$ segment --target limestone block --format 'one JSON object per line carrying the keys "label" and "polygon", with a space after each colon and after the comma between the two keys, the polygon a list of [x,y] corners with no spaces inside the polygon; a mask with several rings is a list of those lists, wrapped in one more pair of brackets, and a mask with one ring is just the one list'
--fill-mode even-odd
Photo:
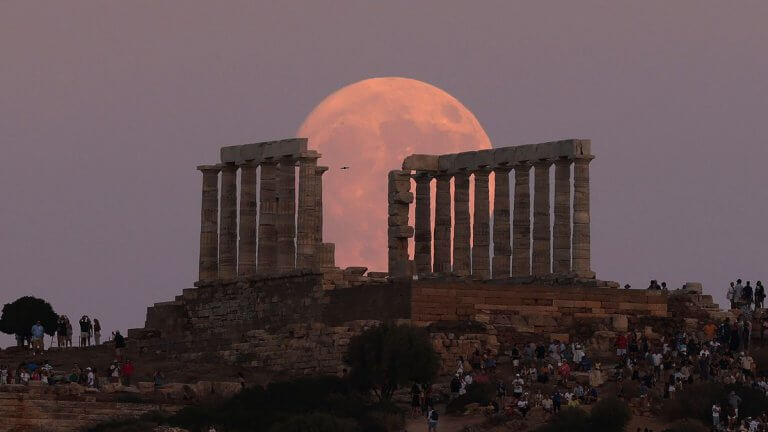
{"label": "limestone block", "polygon": [[439,168],[439,156],[435,155],[419,154],[413,154],[405,158],[402,165],[402,170],[429,171],[437,171]]}
{"label": "limestone block", "polygon": [[344,269],[344,274],[346,275],[359,276],[363,276],[366,272],[368,269],[367,267],[357,266],[351,266],[353,267],[348,267]]}

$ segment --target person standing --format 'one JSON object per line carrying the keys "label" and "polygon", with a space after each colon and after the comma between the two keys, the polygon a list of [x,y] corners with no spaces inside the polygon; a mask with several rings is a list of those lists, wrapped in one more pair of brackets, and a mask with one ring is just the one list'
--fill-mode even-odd
{"label": "person standing", "polygon": [[31,331],[31,338],[33,354],[35,357],[38,353],[42,354],[44,351],[44,338],[45,332],[44,328],[39,320],[32,326]]}
{"label": "person standing", "polygon": [[730,309],[734,309],[735,307],[735,299],[734,297],[735,293],[735,289],[734,282],[731,282],[727,292],[726,296],[730,303]]}
{"label": "person standing", "polygon": [[93,323],[94,345],[98,346],[99,344],[100,346],[101,331],[101,327],[100,323],[98,319],[94,318]]}
{"label": "person standing", "polygon": [[434,407],[430,405],[429,407],[427,419],[428,427],[428,432],[436,432],[437,430],[439,415],[437,411]]}
{"label": "person standing", "polygon": [[80,347],[86,347],[90,339],[90,335],[91,325],[90,321],[86,315],[83,315],[79,322],[80,328]]}
{"label": "person standing", "polygon": [[118,358],[122,357],[122,351],[125,347],[125,340],[123,336],[121,335],[119,330],[117,331],[116,331],[114,335],[115,353]]}
{"label": "person standing", "polygon": [[65,347],[67,339],[67,322],[64,316],[62,314],[57,321],[57,343],[59,348]]}
{"label": "person standing", "polygon": [[734,308],[738,308],[741,306],[742,298],[743,287],[741,279],[737,279],[736,286],[735,284],[734,291]]}
{"label": "person standing", "polygon": [[747,311],[751,310],[751,306],[753,301],[753,289],[751,285],[750,286],[750,281],[746,281],[746,286],[743,287],[742,294],[742,303]]}
{"label": "person standing", "polygon": [[72,325],[68,317],[65,314],[66,328],[67,326],[66,335],[66,341],[65,346],[72,347],[73,329]]}
{"label": "person standing", "polygon": [[755,309],[763,308],[764,302],[766,296],[764,288],[761,281],[757,281],[755,288],[754,296],[755,302]]}
{"label": "person standing", "polygon": [[123,378],[123,385],[130,387],[131,379],[135,371],[135,368],[133,364],[130,359],[126,359],[126,360],[121,369],[121,374]]}

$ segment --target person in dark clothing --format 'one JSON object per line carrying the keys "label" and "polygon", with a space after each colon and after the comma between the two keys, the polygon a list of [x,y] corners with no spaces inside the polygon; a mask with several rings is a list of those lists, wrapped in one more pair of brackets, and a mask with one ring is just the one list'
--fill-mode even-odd
{"label": "person in dark clothing", "polygon": [[117,331],[116,331],[114,335],[115,351],[116,356],[119,358],[122,356],[122,351],[125,347],[126,345],[124,337],[120,334],[119,330]]}
{"label": "person in dark clothing", "polygon": [[754,299],[753,296],[753,288],[750,283],[750,281],[746,281],[746,286],[743,287],[742,294],[742,302],[746,307],[747,310],[750,310]]}

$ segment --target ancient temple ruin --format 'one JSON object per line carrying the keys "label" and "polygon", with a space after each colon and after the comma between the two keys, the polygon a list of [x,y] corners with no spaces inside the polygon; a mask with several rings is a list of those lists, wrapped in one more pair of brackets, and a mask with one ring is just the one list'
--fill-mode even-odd
{"label": "ancient temple ruin", "polygon": [[[221,148],[221,163],[196,167],[203,174],[199,271],[199,282],[234,279],[238,277],[253,277],[258,274],[283,273],[296,269],[329,268],[334,266],[334,244],[322,242],[322,175],[328,168],[316,165],[321,154],[307,149],[306,137],[282,140],[226,147]],[[296,190],[296,167],[299,171],[297,195]]]}
{"label": "ancient temple ruin", "polygon": [[[476,279],[503,279],[512,276],[545,276],[550,274],[594,278],[590,259],[589,164],[592,158],[590,140],[571,139],[560,141],[442,155],[412,154],[403,161],[402,170],[390,171],[388,180],[389,196],[388,241],[390,277],[407,278],[415,271],[417,275],[452,274],[458,276],[471,276]],[[493,259],[491,264],[490,243],[489,176],[492,171],[495,176],[493,223]],[[409,206],[414,200],[411,190],[411,178],[416,182],[414,229],[408,225]],[[511,222],[512,234],[510,243],[510,212],[509,175],[514,169],[514,203]],[[470,227],[469,191],[471,175],[474,179],[474,223]],[[434,231],[431,226],[431,183],[436,182]],[[555,165],[554,206],[550,204],[550,168]],[[533,223],[531,228],[530,168],[534,168]],[[415,237],[413,269],[408,254],[408,240]],[[454,183],[453,216],[451,220],[451,179]],[[550,227],[551,207],[554,207],[554,225]],[[570,175],[573,165],[573,183]]]}

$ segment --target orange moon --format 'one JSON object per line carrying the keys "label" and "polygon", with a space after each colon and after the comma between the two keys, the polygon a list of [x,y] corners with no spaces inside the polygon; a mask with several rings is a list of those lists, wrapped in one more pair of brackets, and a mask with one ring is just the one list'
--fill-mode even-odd
{"label": "orange moon", "polygon": [[[460,102],[442,89],[418,80],[398,77],[383,77],[363,80],[344,87],[328,96],[312,110],[298,130],[297,136],[309,138],[309,147],[323,154],[318,164],[328,166],[330,170],[323,175],[324,204],[324,241],[336,243],[336,264],[341,267],[363,265],[374,271],[387,271],[387,175],[390,170],[400,169],[404,158],[413,153],[442,154],[491,148],[491,142],[475,116]],[[432,197],[434,203],[434,182]]]}

